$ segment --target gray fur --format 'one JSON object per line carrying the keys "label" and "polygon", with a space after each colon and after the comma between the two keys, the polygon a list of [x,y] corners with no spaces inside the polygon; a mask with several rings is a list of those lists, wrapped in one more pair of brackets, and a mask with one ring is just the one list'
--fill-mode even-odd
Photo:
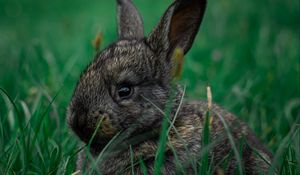
{"label": "gray fur", "polygon": [[117,13],[118,21],[118,30],[119,38],[122,39],[131,39],[136,38],[134,39],[139,39],[144,37],[144,31],[142,19],[139,13],[132,3],[131,0],[117,0],[117,9],[118,15]]}
{"label": "gray fur", "polygon": [[[91,154],[96,158],[107,144],[116,134],[120,134],[103,156],[105,157],[96,165],[103,174],[130,174],[131,169],[125,169],[131,165],[129,145],[132,145],[134,162],[143,158],[150,174],[153,174],[154,161],[158,145],[159,131],[163,117],[163,112],[170,94],[171,71],[172,65],[171,54],[176,47],[182,47],[185,53],[189,50],[198,31],[205,9],[206,0],[177,0],[168,9],[157,26],[147,38],[133,37],[131,32],[127,33],[129,29],[127,21],[123,26],[127,29],[121,31],[120,39],[99,53],[94,60],[82,74],[74,92],[68,111],[68,123],[77,136],[85,143],[89,142],[98,122],[103,119],[100,130],[96,134],[91,146]],[[172,120],[178,108],[179,108],[179,112],[174,125],[178,133],[171,128],[167,145],[164,165],[162,170],[163,174],[176,174],[175,158],[170,145],[175,148],[180,163],[187,172],[194,172],[190,162],[192,158],[199,160],[199,155],[203,149],[201,145],[204,119],[207,108],[206,102],[196,101],[192,102],[186,101],[179,107],[182,90],[178,86],[176,96],[173,101],[173,107],[170,120]],[[267,171],[269,165],[254,153],[255,148],[267,161],[271,162],[271,155],[258,141],[246,124],[238,120],[235,116],[214,104],[212,114],[213,120],[211,126],[211,138],[213,145],[210,159],[216,168],[220,162],[232,149],[224,127],[218,116],[222,116],[229,126],[234,139],[238,144],[241,139],[246,139],[246,145],[241,145],[243,152],[242,160],[246,174],[256,174]],[[133,91],[132,95],[126,99],[121,99],[115,91],[121,83],[131,84]],[[86,157],[85,152],[81,152],[79,157],[77,166],[78,170],[88,171],[91,164],[90,160]],[[229,162],[229,168],[223,171],[228,174],[232,174],[237,167],[237,162],[233,156]],[[119,0],[119,9],[131,9],[129,13],[132,12],[133,6],[129,0]],[[142,174],[140,166],[135,166],[134,171],[138,174]],[[133,25],[138,24],[133,21]]]}

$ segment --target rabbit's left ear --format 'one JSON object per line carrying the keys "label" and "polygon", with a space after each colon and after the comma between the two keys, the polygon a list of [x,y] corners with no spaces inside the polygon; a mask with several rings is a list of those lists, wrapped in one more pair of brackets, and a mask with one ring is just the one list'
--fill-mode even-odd
{"label": "rabbit's left ear", "polygon": [[187,53],[191,47],[197,33],[204,14],[205,9],[206,5],[206,0],[175,0],[175,2],[170,6],[161,19],[157,26],[152,32],[148,38],[147,41],[152,49],[157,53],[166,52],[168,53],[173,52],[176,47],[182,48],[184,53]]}
{"label": "rabbit's left ear", "polygon": [[131,0],[117,0],[117,6],[118,30],[119,38],[122,39],[140,39],[144,37],[144,31],[142,19],[140,15],[134,5],[133,5]]}

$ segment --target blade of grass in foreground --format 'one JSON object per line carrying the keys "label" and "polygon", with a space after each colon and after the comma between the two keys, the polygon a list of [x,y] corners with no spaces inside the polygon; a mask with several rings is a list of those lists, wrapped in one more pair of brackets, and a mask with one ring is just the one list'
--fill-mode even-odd
{"label": "blade of grass in foreground", "polygon": [[294,142],[295,148],[296,166],[296,170],[297,174],[300,174],[300,125],[298,125],[298,132]]}
{"label": "blade of grass in foreground", "polygon": [[4,174],[8,174],[8,173],[13,165],[13,164],[20,152],[20,151],[19,149],[15,149],[17,144],[14,144],[13,148],[12,149],[12,150],[8,156],[8,158],[6,162],[7,162],[6,167],[4,173]]}
{"label": "blade of grass in foreground", "polygon": [[[36,127],[37,126],[34,130],[35,130],[34,135],[34,137],[32,141],[30,142],[32,143],[30,149],[29,147],[29,152],[31,153],[37,140],[37,138],[40,133],[39,131],[40,131],[42,124],[43,121],[45,117],[48,113],[50,110],[52,105],[60,93],[63,87],[61,87],[61,88],[55,95],[48,105],[46,109],[44,111],[39,119],[38,119],[37,123]],[[28,126],[27,124],[26,128]]]}
{"label": "blade of grass in foreground", "polygon": [[91,140],[90,138],[88,145],[87,146],[90,150],[90,147],[92,143],[92,142],[94,139],[96,135],[99,130],[101,125],[104,118],[105,117],[101,117],[100,121],[99,121],[95,130],[92,135]]}
{"label": "blade of grass in foreground", "polygon": [[[203,148],[209,145],[210,139],[209,140],[210,134],[210,123],[209,123],[211,115],[212,101],[212,95],[210,87],[208,85],[207,90],[208,108],[205,116],[205,120],[203,132],[202,139],[202,148]],[[209,150],[208,150],[204,152],[201,161],[201,165],[199,173],[201,175],[205,175],[208,173],[209,165]]]}
{"label": "blade of grass in foreground", "polygon": [[[6,97],[13,106],[14,109],[17,115],[17,123],[19,131],[19,133],[18,134],[22,135],[19,137],[21,142],[21,146],[23,149],[23,151],[27,150],[26,147],[26,142],[24,136],[22,134],[26,133],[24,131],[24,129],[22,123],[21,113],[18,108],[15,102],[14,101],[4,89],[0,88],[0,94],[5,94],[1,96],[4,98]],[[23,161],[21,162],[24,168],[25,173],[28,166],[28,162],[26,154],[21,151]],[[18,140],[19,139],[15,140],[18,141]]]}
{"label": "blade of grass in foreground", "polygon": [[88,143],[86,147],[89,148],[86,151],[87,156],[89,156],[91,160],[92,164],[91,170],[92,170],[91,172],[92,174],[95,169],[97,173],[97,174],[101,174],[97,166],[97,165],[93,159],[93,156],[92,156],[90,151],[91,145],[95,137],[99,130],[104,119],[104,117],[100,117],[102,118],[98,121],[95,131],[93,133],[91,138]]}
{"label": "blade of grass in foreground", "polygon": [[[167,132],[167,137],[172,129],[175,133],[176,135],[183,144],[185,150],[189,158],[190,157],[192,156],[189,153],[186,142],[181,136],[178,131],[174,125],[175,122],[180,110],[183,103],[186,87],[187,86],[185,86],[182,93],[179,104],[176,111],[172,121],[167,117],[164,118],[168,120],[169,126]],[[143,96],[142,97],[146,100],[158,110],[161,114],[161,115],[166,116],[165,112],[161,109],[149,99]],[[195,175],[197,172],[196,162],[189,159],[188,161],[193,165],[192,168],[194,169]],[[175,155],[174,149],[170,147],[173,145],[168,145],[171,149]]]}
{"label": "blade of grass in foreground", "polygon": [[269,170],[268,175],[272,175],[276,173],[276,168],[280,165],[284,165],[282,164],[284,163],[280,164],[281,159],[282,161],[282,156],[284,152],[287,148],[286,148],[288,144],[287,143],[291,140],[293,139],[297,132],[298,128],[297,124],[294,124],[289,133],[287,135],[281,142],[281,143],[278,148],[274,156],[272,164]]}
{"label": "blade of grass in foreground", "polygon": [[[178,106],[175,114],[173,119],[170,123],[170,125],[167,132],[169,135],[169,133],[172,128],[175,129],[176,129],[174,125],[174,124],[176,120],[182,105],[185,94],[186,88],[186,86],[184,86],[181,97],[180,102]],[[157,106],[155,105],[154,105],[155,107]]]}
{"label": "blade of grass in foreground", "polygon": [[146,166],[143,160],[140,158],[139,161],[141,168],[142,171],[144,175],[148,175],[148,171]]}
{"label": "blade of grass in foreground", "polygon": [[[210,141],[209,140],[210,135],[209,122],[210,114],[210,110],[208,110],[206,114],[204,126],[202,138],[202,147],[204,147],[208,146]],[[201,159],[201,164],[199,174],[202,175],[206,175],[208,173],[209,167],[209,150],[206,150],[203,154],[202,158]]]}
{"label": "blade of grass in foreground", "polygon": [[229,140],[231,146],[233,150],[235,158],[236,158],[238,165],[238,170],[239,174],[243,174],[242,161],[238,150],[235,144],[235,142],[228,125],[227,124],[227,123],[223,117],[219,113],[215,113],[219,118],[221,121],[223,125]]}
{"label": "blade of grass in foreground", "polygon": [[112,144],[113,143],[114,143],[117,138],[118,138],[121,133],[122,132],[118,132],[105,146],[100,153],[96,160],[96,164],[100,163],[102,160],[104,156],[105,158],[105,153]]}
{"label": "blade of grass in foreground", "polygon": [[6,97],[13,106],[15,111],[16,111],[17,115],[17,123],[19,128],[21,132],[23,132],[23,128],[22,124],[21,113],[18,108],[15,102],[14,101],[5,90],[0,87],[0,93],[1,91],[4,95],[1,96],[4,98]]}
{"label": "blade of grass in foreground", "polygon": [[182,48],[175,48],[175,49],[172,56],[172,61],[174,64],[171,71],[172,73],[172,77],[173,81],[171,82],[170,95],[166,104],[166,111],[164,116],[163,114],[163,119],[161,129],[159,143],[158,148],[155,159],[154,166],[154,174],[158,175],[161,174],[161,169],[163,165],[164,157],[166,146],[168,136],[169,128],[169,120],[171,113],[173,105],[172,103],[174,99],[176,94],[175,90],[176,86],[174,82],[178,81],[181,77],[182,72],[183,68],[183,61],[184,53]]}
{"label": "blade of grass in foreground", "polygon": [[158,175],[161,174],[161,169],[163,165],[165,151],[166,147],[168,130],[169,126],[168,127],[169,122],[169,118],[171,114],[172,108],[172,103],[175,96],[175,92],[174,91],[175,88],[174,83],[171,88],[170,95],[170,96],[166,105],[166,115],[163,116],[163,118],[160,135],[158,148],[155,159],[154,166],[154,174]]}
{"label": "blade of grass in foreground", "polygon": [[131,166],[131,171],[132,175],[135,175],[134,168],[134,162],[133,158],[134,160],[133,156],[133,152],[131,144],[130,147],[130,152]]}
{"label": "blade of grass in foreground", "polygon": [[171,142],[169,145],[168,143],[168,145],[173,153],[176,167],[176,173],[179,174],[177,173],[181,174],[185,174],[183,167],[183,166],[180,161],[175,149],[173,145],[172,144]]}

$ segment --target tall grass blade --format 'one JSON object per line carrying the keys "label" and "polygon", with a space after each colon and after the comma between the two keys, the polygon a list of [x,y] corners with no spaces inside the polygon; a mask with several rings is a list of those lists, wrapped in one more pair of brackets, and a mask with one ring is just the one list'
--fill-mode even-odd
{"label": "tall grass blade", "polygon": [[[210,115],[210,111],[207,111],[205,118],[204,129],[203,127],[202,143],[201,142],[202,148],[203,148],[209,145],[210,141],[210,131],[209,127]],[[201,165],[199,173],[200,175],[204,175],[208,174],[209,164],[209,150],[206,150],[203,154],[201,158]]]}
{"label": "tall grass blade", "polygon": [[282,160],[282,157],[284,153],[287,149],[288,141],[289,143],[297,132],[297,126],[298,125],[294,124],[290,131],[287,135],[281,142],[275,154],[270,168],[268,172],[268,175],[272,175],[276,173],[278,171],[276,170],[278,166]]}
{"label": "tall grass blade", "polygon": [[[29,148],[29,152],[33,152],[32,151],[36,142],[37,138],[40,133],[41,132],[39,132],[42,126],[42,121],[43,123],[44,119],[50,110],[52,105],[60,93],[62,89],[62,87],[55,95],[46,108],[36,123],[37,123],[36,127],[34,129],[34,135],[32,140],[31,141],[31,147]],[[32,121],[32,118],[31,119]]]}
{"label": "tall grass blade", "polygon": [[139,161],[141,169],[144,175],[148,175],[148,170],[143,160],[143,159],[140,158]]}
{"label": "tall grass blade", "polygon": [[131,171],[132,175],[135,175],[134,168],[134,155],[131,144],[130,146],[130,155],[131,167]]}
{"label": "tall grass blade", "polygon": [[[210,142],[210,124],[211,118],[212,100],[212,95],[210,87],[208,85],[207,89],[207,93],[208,107],[207,111],[205,115],[205,119],[204,126],[203,130],[201,147],[204,148],[208,146]],[[204,175],[208,174],[209,164],[209,150],[208,150],[204,152],[201,158],[201,165],[199,173],[200,175]]]}
{"label": "tall grass blade", "polygon": [[168,126],[168,120],[170,117],[172,109],[172,102],[175,95],[174,90],[174,84],[171,89],[170,96],[166,105],[166,114],[163,119],[161,129],[160,135],[158,148],[155,159],[154,166],[154,174],[158,174],[157,175],[161,174],[161,170],[164,162],[165,149],[166,149]]}
{"label": "tall grass blade", "polygon": [[238,172],[239,174],[243,174],[244,173],[243,170],[242,162],[241,157],[238,150],[232,135],[228,125],[224,118],[219,113],[215,113],[221,121],[224,127],[229,140],[231,146],[233,150],[235,158],[236,158],[238,165]]}

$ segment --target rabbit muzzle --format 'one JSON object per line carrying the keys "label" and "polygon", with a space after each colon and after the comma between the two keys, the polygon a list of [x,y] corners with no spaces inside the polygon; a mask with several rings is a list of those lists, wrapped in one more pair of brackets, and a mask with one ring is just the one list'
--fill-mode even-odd
{"label": "rabbit muzzle", "polygon": [[115,127],[112,123],[108,114],[107,113],[99,112],[95,112],[92,114],[75,116],[79,114],[72,113],[70,117],[71,118],[72,118],[69,122],[69,123],[73,130],[80,139],[86,143],[90,143],[96,147],[100,147],[106,144],[118,131],[117,127]]}

